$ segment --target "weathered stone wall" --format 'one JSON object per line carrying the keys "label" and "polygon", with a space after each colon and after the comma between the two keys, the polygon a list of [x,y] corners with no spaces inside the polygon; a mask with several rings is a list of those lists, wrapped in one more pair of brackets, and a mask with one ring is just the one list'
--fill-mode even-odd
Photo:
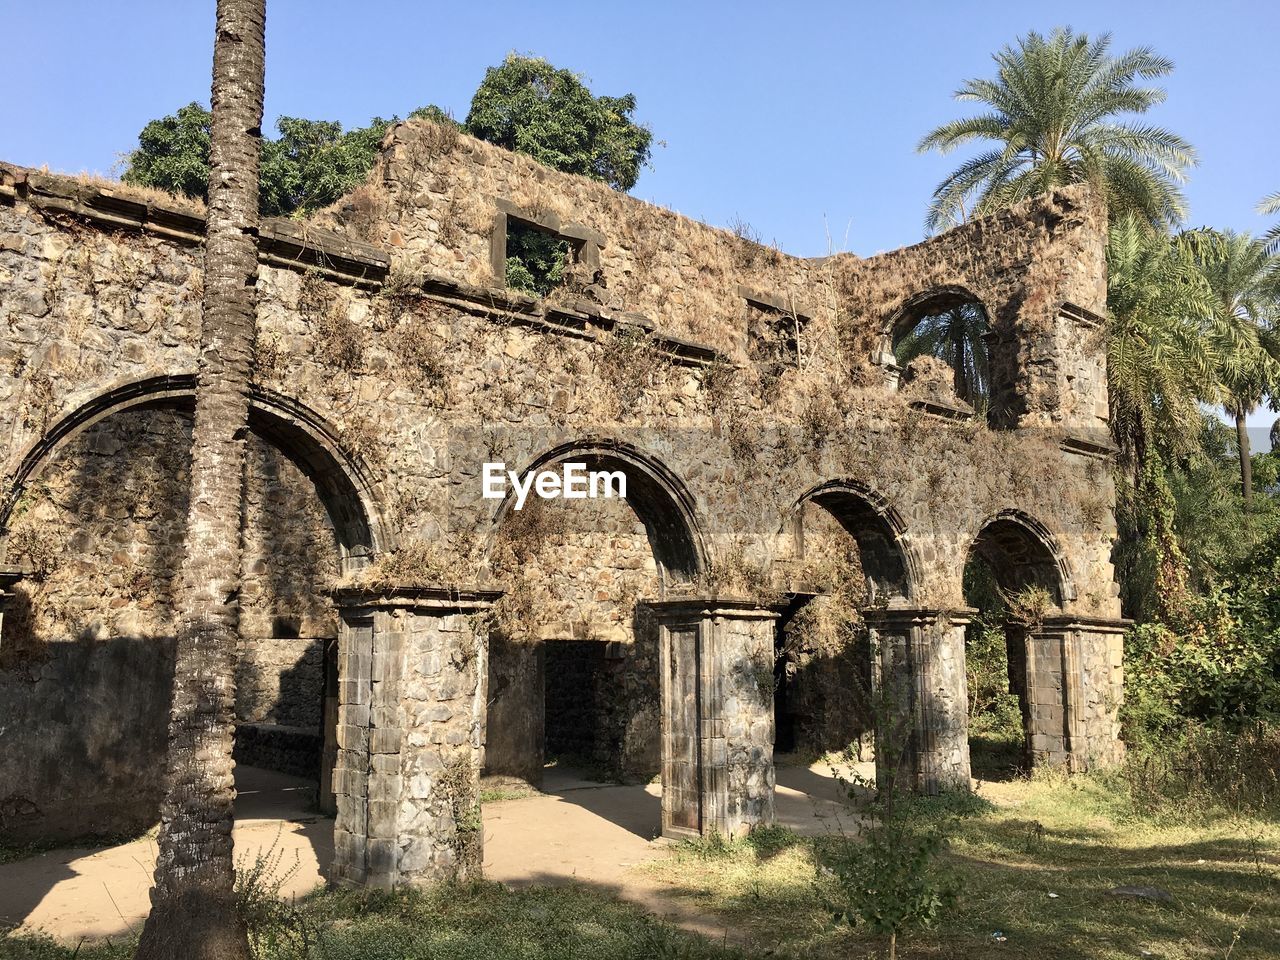
{"label": "weathered stone wall", "polygon": [[323,683],[323,663],[325,640],[314,638],[269,638],[242,639],[240,643],[237,679],[237,714],[240,722],[273,724],[318,730],[321,722],[321,695]]}
{"label": "weathered stone wall", "polygon": [[[9,556],[32,571],[15,589],[0,637],[0,682],[15,713],[6,728],[0,795],[27,798],[46,814],[23,829],[34,831],[56,819],[58,835],[128,831],[150,822],[159,800],[172,663],[171,618],[185,522],[191,422],[186,412],[150,410],[107,418],[73,439],[19,502],[10,525]],[[335,632],[335,616],[326,591],[339,572],[333,536],[310,481],[292,464],[255,437],[251,445],[247,478],[244,628]],[[238,674],[238,715],[241,722],[273,726],[239,743],[238,760],[311,775],[318,769],[323,640],[267,637],[243,639]]]}
{"label": "weathered stone wall", "polygon": [[[317,484],[348,575],[372,589],[506,579],[499,546],[507,509],[481,497],[480,464],[499,460],[518,470],[586,455],[628,472],[650,550],[636,587],[651,596],[697,593],[771,598],[792,587],[798,567],[789,532],[797,503],[838,481],[890,532],[876,549],[895,554],[903,574],[889,601],[942,615],[963,608],[962,571],[975,539],[992,518],[1012,512],[1026,519],[1059,565],[1062,616],[1114,620],[1120,612],[1110,561],[1114,496],[1106,453],[1104,353],[1098,317],[1105,309],[1102,208],[1082,189],[1060,190],[902,251],[870,258],[795,259],[431,125],[417,122],[397,127],[369,184],[318,219],[337,231],[264,223],[255,416]],[[159,403],[189,402],[200,287],[198,224],[163,208],[67,181],[0,168],[0,315],[11,333],[0,346],[0,430],[7,497],[41,483],[45,461],[95,414],[94,401],[123,384],[164,377],[108,396],[136,422],[139,390]],[[935,377],[904,378],[884,356],[884,340],[906,304],[941,287],[974,295],[991,318],[999,416],[990,425],[968,416]],[[616,578],[642,552],[634,529],[574,575],[560,562],[541,609],[563,624],[573,604],[588,603],[592,629],[626,642],[626,600]],[[558,231],[581,249],[570,282],[544,301],[503,288],[501,228],[514,217]],[[277,635],[276,618],[292,634],[324,637],[326,620],[305,561],[299,557],[300,583],[273,583],[267,571],[248,570],[245,635]],[[6,561],[21,553],[21,537],[5,515]],[[309,521],[290,534],[295,554],[310,552]],[[360,862],[383,868],[394,860],[385,844]],[[865,561],[869,526],[850,529]],[[369,735],[365,762],[382,756]]]}
{"label": "weathered stone wall", "polygon": [[163,765],[173,668],[173,642],[160,637],[111,637],[60,641],[48,645],[40,657],[0,672],[0,837],[9,842],[138,834],[155,822],[163,787]]}

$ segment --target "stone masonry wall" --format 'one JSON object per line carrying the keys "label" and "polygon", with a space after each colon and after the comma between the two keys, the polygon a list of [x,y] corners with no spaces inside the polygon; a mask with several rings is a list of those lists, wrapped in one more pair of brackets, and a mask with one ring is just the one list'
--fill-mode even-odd
{"label": "stone masonry wall", "polygon": [[[24,809],[33,803],[44,823],[59,819],[58,834],[127,832],[149,823],[159,799],[172,664],[171,618],[185,522],[191,422],[184,411],[153,410],[105,419],[70,442],[19,503],[10,526],[9,558],[30,568],[4,618],[0,650],[0,687],[17,713],[5,727],[11,737],[0,775],[0,798]],[[302,739],[273,737],[270,747],[241,743],[240,761],[313,774],[318,758],[322,639],[273,639],[271,629],[333,632],[334,613],[325,591],[339,571],[333,537],[311,485],[298,468],[255,439],[249,457],[243,628],[269,631],[242,641],[237,713],[242,721],[303,729]],[[78,800],[92,807],[83,817],[70,811]]]}
{"label": "stone masonry wall", "polygon": [[[797,503],[834,480],[864,492],[874,511],[893,518],[892,543],[906,572],[902,600],[922,610],[962,608],[962,571],[974,539],[991,518],[1013,510],[1032,520],[1062,565],[1063,616],[1114,620],[1120,612],[1110,561],[1114,496],[1104,440],[1106,400],[1099,315],[1105,311],[1102,207],[1082,188],[1062,189],[901,251],[871,257],[793,258],[424,122],[397,126],[369,183],[309,225],[263,224],[256,395],[274,399],[282,424],[319,433],[341,462],[327,479],[328,524],[346,531],[354,514],[368,526],[372,565],[342,563],[364,585],[440,585],[503,579],[496,528],[504,510],[481,496],[480,464],[499,460],[518,470],[585,449],[613,451],[649,493],[633,503],[640,521],[660,532],[649,589],[760,597],[789,589],[785,534]],[[6,502],[48,481],[42,452],[86,405],[116,388],[162,391],[155,380],[193,374],[201,282],[198,222],[129,193],[0,166],[0,431]],[[993,321],[1003,430],[977,421],[884,362],[883,339],[906,303],[941,286],[977,296]],[[506,289],[495,269],[502,225],[514,216],[546,225],[573,240],[582,253],[569,284],[543,300]],[[290,534],[298,583],[272,583],[268,571],[247,571],[249,635],[273,636],[278,616],[291,635],[324,636],[325,613],[315,598],[309,520]],[[6,563],[23,553],[18,511],[2,517]],[[595,583],[557,570],[556,583],[574,603]],[[770,316],[791,321],[792,339],[759,340]],[[683,536],[688,568],[673,572],[662,549]],[[135,523],[125,528],[129,556],[155,550]],[[141,601],[127,596],[112,616],[149,622]],[[592,621],[607,633],[626,622],[599,610]],[[92,597],[76,600],[86,618],[106,621]],[[591,602],[623,609],[611,586]],[[128,429],[145,421],[131,409]]]}

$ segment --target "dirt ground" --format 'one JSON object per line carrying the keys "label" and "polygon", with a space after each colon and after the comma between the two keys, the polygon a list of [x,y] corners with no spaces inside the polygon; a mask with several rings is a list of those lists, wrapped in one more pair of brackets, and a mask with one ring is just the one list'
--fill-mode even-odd
{"label": "dirt ground", "polygon": [[[660,786],[601,784],[580,778],[572,771],[549,768],[540,794],[485,804],[485,877],[513,886],[580,882],[598,886],[699,932],[718,937],[725,931],[664,895],[663,883],[631,867],[664,854],[669,842],[660,838]],[[0,929],[41,930],[69,943],[115,937],[139,928],[147,913],[155,853],[154,835],[112,847],[57,849],[0,867]],[[332,853],[332,820],[313,811],[313,783],[258,768],[239,767],[234,839],[237,859],[247,863],[260,855],[278,858],[277,874],[289,873],[284,893],[301,896],[321,884]],[[804,833],[825,832],[839,824],[844,807],[841,792],[828,766],[778,764],[777,822]]]}

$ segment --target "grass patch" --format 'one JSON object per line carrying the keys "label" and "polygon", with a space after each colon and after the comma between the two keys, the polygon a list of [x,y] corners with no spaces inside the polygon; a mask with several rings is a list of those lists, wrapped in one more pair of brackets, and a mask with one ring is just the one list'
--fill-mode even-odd
{"label": "grass patch", "polygon": [[[1169,807],[1153,812],[1129,787],[1124,772],[1075,777],[1051,772],[984,786],[982,796],[905,797],[909,821],[923,831],[945,820],[950,841],[938,864],[955,878],[959,896],[934,929],[906,931],[899,940],[899,955],[904,958],[1034,957],[1038,960],[1099,960],[1155,956],[1167,960],[1269,960],[1280,955],[1280,824],[1271,818],[1228,815],[1200,805],[1186,808],[1180,820]],[[675,844],[669,857],[637,868],[665,882],[668,894],[695,912],[722,919],[737,946],[709,942],[618,900],[610,887],[584,885],[512,891],[490,883],[387,894],[351,891],[323,891],[279,909],[256,912],[255,933],[260,960],[417,960],[421,958],[532,958],[536,960],[790,957],[795,959],[882,956],[883,942],[863,930],[831,923],[834,878],[819,865],[858,853],[858,840],[837,835],[811,839],[775,825],[737,839],[714,837]],[[60,945],[44,937],[8,937],[0,941],[0,958],[23,960],[113,960],[130,956],[133,943]],[[1157,888],[1168,893],[1169,902],[1116,897],[1109,891],[1121,886]]]}
{"label": "grass patch", "polygon": [[[1280,956],[1280,828],[1273,821],[1224,817],[1206,823],[1198,812],[1190,823],[1146,816],[1116,777],[1045,775],[988,786],[986,798],[924,798],[914,801],[913,819],[923,828],[936,819],[961,815],[941,862],[958,880],[959,898],[935,930],[908,932],[899,941],[900,957],[974,958],[1001,955],[1066,960],[1109,960],[1148,956],[1174,960],[1210,957],[1259,960]],[[821,845],[856,844],[852,838],[834,837],[823,839],[801,838],[767,855],[745,841],[680,844],[669,858],[644,867],[670,884],[673,894],[695,909],[717,914],[760,949],[794,957],[877,956],[882,943],[860,931],[833,925],[826,908],[831,880],[816,865],[830,852]],[[1171,904],[1122,898],[1108,892],[1119,886],[1157,887],[1172,896]]]}
{"label": "grass patch", "polygon": [[479,802],[483,805],[487,803],[528,798],[539,794],[539,792],[531,787],[495,786],[481,789],[479,793]]}
{"label": "grass patch", "polygon": [[[386,894],[346,891],[326,891],[299,901],[298,912],[308,931],[305,955],[292,938],[282,938],[278,947],[259,946],[258,960],[394,960],[650,960],[730,960],[744,954],[677,929],[637,908],[617,900],[608,890],[580,886],[511,890],[489,882],[458,887],[442,886],[432,891]],[[45,938],[23,937],[0,940],[0,957],[26,960],[112,960],[129,956],[130,945],[63,947]]]}

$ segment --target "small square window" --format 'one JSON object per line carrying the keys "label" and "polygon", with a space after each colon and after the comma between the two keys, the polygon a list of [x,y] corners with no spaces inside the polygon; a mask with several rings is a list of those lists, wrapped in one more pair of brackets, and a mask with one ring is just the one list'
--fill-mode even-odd
{"label": "small square window", "polygon": [[554,232],[510,216],[507,219],[505,268],[505,283],[508,288],[520,290],[544,297],[564,283],[573,266],[581,260],[580,253],[581,244]]}

